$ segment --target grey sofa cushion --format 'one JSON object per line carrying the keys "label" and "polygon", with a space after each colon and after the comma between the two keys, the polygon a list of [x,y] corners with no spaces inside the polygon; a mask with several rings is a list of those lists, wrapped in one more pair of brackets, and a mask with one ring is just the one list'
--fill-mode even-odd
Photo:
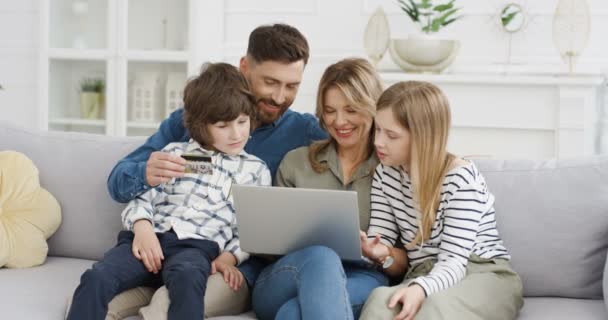
{"label": "grey sofa cushion", "polygon": [[82,273],[92,265],[94,261],[68,258],[48,257],[47,261],[42,266],[25,269],[0,269],[0,297],[2,297],[2,304],[1,319],[23,319],[34,320],[63,319],[66,311],[67,300],[78,283]]}
{"label": "grey sofa cushion", "polygon": [[49,191],[59,202],[62,208],[62,224],[55,234],[49,239],[49,255],[81,258],[99,260],[104,252],[115,245],[117,235],[121,228],[120,214],[124,206],[112,200],[109,195],[106,183],[109,173],[118,160],[143,143],[143,138],[122,138],[76,133],[50,132],[38,132],[21,129],[0,122],[0,150],[15,150],[23,153],[33,160],[39,170],[41,185]]}
{"label": "grey sofa cushion", "polygon": [[602,298],[602,277],[608,246],[608,156],[580,159],[536,161],[511,161],[479,160],[475,161],[486,179],[490,190],[496,197],[495,207],[497,214],[498,228],[512,257],[512,264],[522,277],[525,296],[556,296],[576,298]]}
{"label": "grey sofa cushion", "polygon": [[517,320],[567,320],[576,319],[595,320],[608,319],[608,314],[602,301],[598,300],[571,299],[565,298],[525,298],[523,307]]}

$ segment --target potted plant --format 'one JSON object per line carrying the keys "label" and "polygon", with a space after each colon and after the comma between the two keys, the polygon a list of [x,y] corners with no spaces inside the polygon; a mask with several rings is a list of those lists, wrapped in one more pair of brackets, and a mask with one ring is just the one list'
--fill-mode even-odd
{"label": "potted plant", "polygon": [[105,83],[103,79],[97,78],[85,78],[80,83],[80,105],[82,118],[87,119],[97,119],[101,117],[103,113],[104,101]]}
{"label": "potted plant", "polygon": [[460,45],[459,41],[453,40],[440,39],[435,36],[439,31],[461,18],[459,14],[461,8],[455,6],[456,0],[445,1],[421,0],[417,2],[413,0],[395,0],[403,12],[416,24],[420,26],[421,34],[412,34],[406,39],[392,39],[389,49],[393,60],[404,70],[410,72],[430,72],[437,73],[442,71],[451,64],[458,52]]}

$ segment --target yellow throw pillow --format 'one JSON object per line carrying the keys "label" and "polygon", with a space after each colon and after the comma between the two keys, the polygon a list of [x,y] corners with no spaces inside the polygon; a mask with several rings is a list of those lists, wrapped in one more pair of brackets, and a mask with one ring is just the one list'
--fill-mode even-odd
{"label": "yellow throw pillow", "polygon": [[47,191],[40,186],[38,174],[38,170],[30,159],[20,153],[12,151],[0,151],[0,267],[23,268],[40,265],[45,261],[48,250],[47,240],[57,229],[61,222],[61,209],[56,199]]}

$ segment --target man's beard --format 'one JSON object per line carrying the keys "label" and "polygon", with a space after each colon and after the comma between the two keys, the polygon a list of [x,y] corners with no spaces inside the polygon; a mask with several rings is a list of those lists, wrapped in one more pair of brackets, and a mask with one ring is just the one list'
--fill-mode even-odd
{"label": "man's beard", "polygon": [[[258,116],[257,114],[258,121],[262,124],[268,124],[272,123],[278,119],[282,115],[285,113],[292,103],[294,101],[286,101],[285,103],[281,104],[276,103],[275,100],[262,98],[257,100],[256,104],[257,110]],[[279,110],[276,112],[269,112],[265,110],[259,106],[260,102],[273,107],[277,107]]]}

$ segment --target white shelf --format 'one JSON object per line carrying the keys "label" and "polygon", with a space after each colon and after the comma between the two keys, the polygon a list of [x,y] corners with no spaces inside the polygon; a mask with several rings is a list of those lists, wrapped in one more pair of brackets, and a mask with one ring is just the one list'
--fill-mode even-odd
{"label": "white shelf", "polygon": [[187,63],[189,60],[188,52],[184,51],[158,50],[128,50],[126,56],[129,61],[163,62],[180,62]]}
{"label": "white shelf", "polygon": [[549,75],[545,74],[539,75],[513,74],[490,74],[474,73],[468,74],[464,73],[460,74],[427,74],[396,72],[381,72],[380,75],[382,79],[388,83],[393,83],[410,80],[419,81],[425,81],[433,83],[468,84],[505,85],[529,85],[546,86],[557,85],[580,86],[597,86],[602,84],[606,80],[602,75],[575,75],[571,76],[565,75]]}
{"label": "white shelf", "polygon": [[[200,32],[209,28],[196,27],[196,19],[190,18],[200,16],[204,7],[196,0],[90,0],[77,2],[70,0],[40,0],[38,6],[40,14],[40,59],[39,78],[40,124],[42,129],[77,131],[119,136],[134,135],[148,135],[156,131],[165,115],[166,82],[170,74],[180,72],[185,75],[203,60],[206,55],[201,53],[201,46],[195,44],[206,39]],[[146,72],[157,73],[159,81],[155,88],[159,97],[155,103],[155,118],[147,123],[138,122],[131,116],[130,97],[134,79]],[[101,79],[105,80],[103,119],[81,119],[80,97],[79,90],[84,79]],[[75,3],[87,4],[74,7]]]}
{"label": "white shelf", "polygon": [[131,121],[127,123],[127,126],[130,128],[151,129],[158,129],[160,125],[160,122],[135,122]]}
{"label": "white shelf", "polygon": [[87,126],[100,127],[104,127],[106,123],[106,121],[102,119],[88,119],[68,118],[53,118],[49,120],[49,123],[55,125],[70,125]]}
{"label": "white shelf", "polygon": [[111,54],[109,50],[86,50],[80,49],[58,48],[50,48],[49,51],[49,59],[68,60],[105,60],[110,58]]}

